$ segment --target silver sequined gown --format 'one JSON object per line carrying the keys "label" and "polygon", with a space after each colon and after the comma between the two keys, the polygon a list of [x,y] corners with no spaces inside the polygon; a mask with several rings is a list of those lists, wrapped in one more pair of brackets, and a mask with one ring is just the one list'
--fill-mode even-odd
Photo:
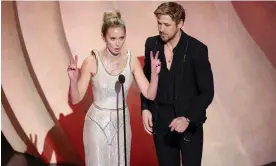
{"label": "silver sequined gown", "polygon": [[[97,51],[95,49],[94,52],[98,61],[98,69],[96,75],[92,79],[92,87],[94,99],[93,103],[89,109],[85,117],[83,136],[84,145],[85,153],[85,162],[86,166],[125,166],[124,153],[124,134],[122,102],[122,94],[120,85],[117,81],[118,79],[118,75],[115,76],[108,74],[104,67]],[[128,51],[127,62],[121,74],[125,75],[125,81],[124,86],[125,92],[125,96],[127,96],[129,88],[133,79],[132,73],[130,67],[130,63],[131,55]],[[131,131],[130,124],[130,118],[128,108],[126,105],[126,117],[127,159],[127,166],[129,166],[130,160]]]}

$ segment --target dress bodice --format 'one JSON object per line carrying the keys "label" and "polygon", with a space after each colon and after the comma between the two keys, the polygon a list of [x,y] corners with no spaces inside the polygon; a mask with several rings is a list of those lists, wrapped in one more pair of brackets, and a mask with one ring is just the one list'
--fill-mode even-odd
{"label": "dress bodice", "polygon": [[97,62],[97,72],[92,78],[92,88],[94,100],[94,104],[102,108],[111,109],[123,108],[122,107],[122,89],[121,85],[118,80],[119,75],[121,74],[125,76],[124,91],[125,89],[125,97],[127,97],[128,91],[131,85],[133,78],[133,76],[130,65],[131,56],[131,52],[129,50],[127,53],[127,57],[125,66],[122,70],[118,75],[112,75],[107,72],[104,66],[97,50],[93,50],[94,55],[96,56]]}

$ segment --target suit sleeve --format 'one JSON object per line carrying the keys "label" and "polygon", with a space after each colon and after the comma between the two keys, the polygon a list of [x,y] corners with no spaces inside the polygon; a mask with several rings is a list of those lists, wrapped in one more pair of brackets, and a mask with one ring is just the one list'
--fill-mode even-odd
{"label": "suit sleeve", "polygon": [[204,45],[197,55],[193,60],[196,82],[198,89],[198,94],[191,102],[188,109],[188,113],[186,117],[190,120],[192,124],[196,125],[205,123],[206,118],[206,110],[211,103],[213,99],[214,95],[214,88],[213,75],[210,62],[209,61],[208,54],[208,50],[207,46]]}
{"label": "suit sleeve", "polygon": [[[145,46],[145,52],[144,65],[143,70],[145,75],[148,80],[149,81],[150,81],[151,75],[151,65],[150,56],[149,41],[149,37],[146,41]],[[146,109],[150,111],[149,106],[150,101],[142,95],[142,92],[140,95],[141,105],[141,109],[142,111]]]}

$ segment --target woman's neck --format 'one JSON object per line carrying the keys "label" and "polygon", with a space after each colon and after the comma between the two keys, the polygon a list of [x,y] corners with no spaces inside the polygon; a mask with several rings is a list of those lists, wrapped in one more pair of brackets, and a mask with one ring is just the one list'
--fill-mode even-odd
{"label": "woman's neck", "polygon": [[104,53],[107,59],[109,59],[111,61],[115,61],[119,59],[121,55],[121,52],[117,54],[113,54],[108,48],[105,48],[104,51]]}

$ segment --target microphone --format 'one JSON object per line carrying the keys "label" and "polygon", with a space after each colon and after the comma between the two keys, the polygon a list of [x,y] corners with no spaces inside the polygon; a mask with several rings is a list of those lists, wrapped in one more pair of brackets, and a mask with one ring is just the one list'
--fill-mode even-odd
{"label": "microphone", "polygon": [[126,127],[125,112],[125,98],[124,89],[124,85],[123,85],[125,82],[125,76],[122,74],[121,73],[118,77],[118,80],[122,87],[122,94],[123,102],[122,100],[123,104],[123,115],[124,131],[124,152],[125,162],[125,166],[127,166],[127,159],[126,144]]}
{"label": "microphone", "polygon": [[119,83],[123,84],[125,81],[125,76],[121,74],[120,74],[118,78]]}

